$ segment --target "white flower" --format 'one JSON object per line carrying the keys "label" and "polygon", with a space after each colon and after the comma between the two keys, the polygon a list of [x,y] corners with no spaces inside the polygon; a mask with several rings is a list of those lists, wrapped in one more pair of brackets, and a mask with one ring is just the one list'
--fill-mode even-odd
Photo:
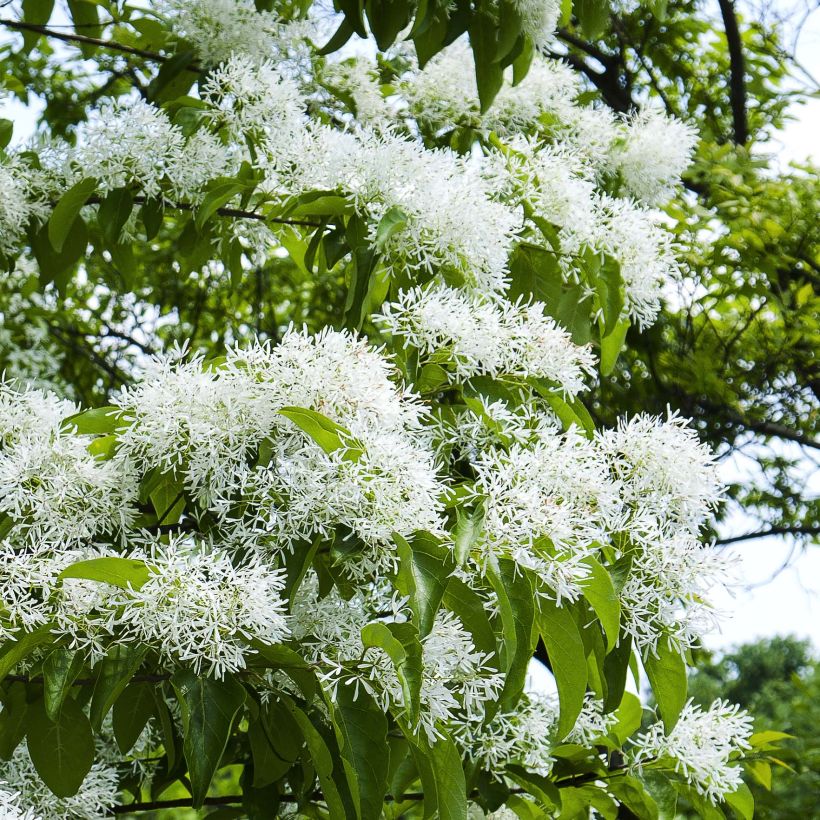
{"label": "white flower", "polygon": [[625,291],[625,311],[641,327],[647,327],[654,322],[660,309],[660,302],[664,286],[679,279],[680,272],[669,233],[659,224],[657,216],[629,201],[601,195],[597,204],[598,225],[595,247],[607,253],[619,263]]}
{"label": "white flower", "polygon": [[18,391],[8,384],[0,382],[0,512],[9,515],[16,526],[15,537],[23,535],[29,550],[66,549],[88,542],[101,535],[120,533],[129,526],[135,513],[133,505],[137,494],[136,479],[127,461],[102,460],[87,451],[93,437],[73,433],[63,420],[78,410],[73,404],[54,395],[33,389]]}
{"label": "white flower", "polygon": [[77,146],[69,155],[76,178],[90,177],[97,178],[99,190],[105,192],[131,184],[139,185],[145,195],[151,197],[159,195],[162,189],[162,183],[172,167],[183,159],[185,141],[181,129],[173,125],[165,112],[143,100],[133,100],[125,102],[117,101],[103,105],[92,119],[81,129]]}
{"label": "white flower", "polygon": [[[15,808],[12,801],[11,815],[1,814],[3,820],[39,820],[97,820],[108,815],[109,810],[118,803],[119,779],[115,766],[99,761],[95,761],[75,796],[58,798],[46,787],[36,770],[28,752],[26,743],[18,745],[9,761],[0,761],[0,781],[4,782],[4,792],[20,795],[15,802],[26,809]],[[6,808],[0,797],[0,811]]]}
{"label": "white flower", "polygon": [[535,216],[545,219],[560,229],[559,234],[562,249],[566,254],[577,253],[583,246],[594,244],[596,237],[596,192],[593,170],[584,158],[570,148],[539,143],[533,139],[515,138],[509,142],[507,155],[495,151],[488,156],[484,171],[486,178],[492,182],[502,200],[527,203],[535,212]]}
{"label": "white flower", "polygon": [[197,203],[203,196],[203,188],[210,180],[220,176],[230,175],[235,170],[230,148],[222,144],[219,138],[204,129],[199,129],[188,138],[180,152],[172,161],[168,169],[169,184],[174,195],[184,202]]}
{"label": "white flower", "polygon": [[298,40],[307,33],[306,27],[296,24],[286,25],[270,11],[258,11],[253,0],[162,0],[157,5],[159,13],[167,17],[176,33],[190,42],[194,47],[200,59],[210,67],[223,62],[235,54],[242,55],[256,62],[272,59],[281,60],[287,58],[297,46]]}
{"label": "white flower", "polygon": [[[513,210],[491,198],[487,183],[481,177],[480,164],[463,158],[448,149],[428,150],[417,142],[386,132],[361,129],[355,134],[335,130],[325,126],[312,126],[293,147],[291,154],[270,155],[269,181],[278,178],[281,195],[296,195],[313,191],[337,191],[349,198],[358,212],[368,218],[369,242],[378,243],[387,272],[409,269],[427,275],[440,270],[485,292],[500,292],[506,283],[508,258],[513,244],[513,232],[521,220]],[[377,228],[385,216],[391,221],[391,231],[381,232]]]}
{"label": "white flower", "polygon": [[540,303],[511,303],[502,299],[492,301],[451,288],[440,287],[426,290],[416,289],[400,293],[398,302],[386,305],[377,320],[392,334],[398,336],[427,356],[436,355],[436,361],[441,362],[441,355],[446,353],[456,380],[465,381],[476,375],[513,376],[524,379],[534,377],[554,382],[565,395],[572,396],[584,389],[584,378],[594,374],[594,359],[589,348],[573,344],[568,333],[545,314],[545,306]]}
{"label": "white flower", "polygon": [[561,12],[561,4],[555,0],[512,0],[512,5],[521,17],[522,31],[532,42],[536,49],[542,50],[553,40],[555,31]]}
{"label": "white flower", "polygon": [[681,652],[697,645],[703,635],[713,632],[718,621],[718,614],[711,605],[708,597],[714,588],[727,586],[731,559],[713,548],[704,546],[693,536],[684,532],[671,534],[651,526],[640,534],[633,522],[629,531],[640,543],[631,554],[630,573],[620,592],[623,630],[632,637],[635,647],[645,652],[655,653],[659,641],[666,640]]}
{"label": "white flower", "polygon": [[589,568],[584,559],[595,551],[594,543],[603,541],[620,520],[621,509],[618,484],[610,478],[605,463],[592,444],[573,430],[564,435],[544,433],[543,437],[530,447],[514,444],[507,451],[489,451],[481,456],[475,466],[477,476],[475,493],[485,499],[484,538],[477,548],[476,560],[482,564],[495,554],[510,557],[523,568],[531,570],[559,602],[564,598],[575,600],[581,593]]}
{"label": "white flower", "polygon": [[697,139],[697,133],[693,127],[674,118],[655,108],[647,107],[629,119],[624,136],[613,149],[612,164],[620,172],[627,191],[640,200],[650,205],[660,203],[669,198],[679,183],[680,176],[689,164]]}
{"label": "white flower", "polygon": [[351,458],[346,446],[328,453],[279,413],[270,462],[241,476],[242,492],[260,512],[260,525],[281,548],[318,534],[329,535],[340,523],[363,541],[363,550],[350,555],[349,570],[362,576],[391,567],[395,559],[391,533],[409,534],[418,529],[441,531],[441,497],[444,489],[437,476],[432,448],[422,424],[423,410],[413,395],[392,383],[393,368],[384,356],[350,333],[326,331],[317,336],[290,331],[276,348],[257,347],[231,352],[228,364],[229,372],[249,374],[258,384],[258,390],[274,412],[288,405],[317,411],[348,431],[356,456]]}
{"label": "white flower", "polygon": [[27,226],[33,218],[44,218],[49,211],[33,179],[34,173],[22,160],[12,155],[0,159],[0,254],[11,254],[17,251],[24,237]]}
{"label": "white flower", "polygon": [[586,747],[591,747],[607,735],[610,729],[618,723],[618,719],[614,712],[603,714],[603,702],[588,691],[585,696],[583,707],[577,719],[573,728],[563,742],[574,743]]}
{"label": "white flower", "polygon": [[[311,574],[305,580],[292,604],[292,626],[294,637],[308,647],[308,657],[324,665],[323,680],[333,696],[339,684],[363,687],[386,709],[405,707],[404,694],[392,661],[382,649],[375,647],[365,649],[361,636],[361,629],[372,621],[403,623],[407,617],[404,601],[391,592],[388,585],[378,585],[359,591],[349,599],[344,599],[335,588],[319,599],[317,579]],[[432,631],[422,641],[422,676],[420,696],[421,711],[417,728],[433,743],[439,735],[438,723],[454,720],[481,721],[486,703],[498,698],[504,679],[490,663],[491,657],[475,648],[472,638],[458,618],[450,612],[442,611],[437,615]]]}
{"label": "white flower", "polygon": [[623,483],[624,501],[660,522],[679,525],[696,534],[722,496],[722,485],[718,475],[716,460],[709,447],[700,441],[686,419],[670,412],[666,419],[646,414],[620,419],[616,428],[600,431],[596,437],[597,446],[605,456],[613,473]]}
{"label": "white flower", "polygon": [[455,735],[468,759],[479,763],[483,769],[495,773],[502,772],[507,765],[518,765],[539,776],[548,777],[551,773],[555,760],[552,754],[558,713],[554,700],[532,693],[523,695],[514,711],[499,712],[484,726],[477,722],[463,724],[457,728]]}
{"label": "white flower", "polygon": [[421,71],[413,71],[402,77],[398,89],[407,103],[410,114],[424,127],[436,131],[458,125],[477,125],[504,135],[531,128],[543,113],[559,109],[563,111],[580,90],[577,76],[561,61],[536,56],[527,75],[522,82],[513,87],[508,76],[488,112],[481,114],[475,77],[474,58],[466,38],[461,38],[436,55]]}
{"label": "white flower", "polygon": [[242,140],[246,132],[267,137],[269,150],[275,153],[286,151],[294,137],[304,129],[304,102],[297,86],[292,80],[282,75],[271,59],[256,63],[240,55],[233,55],[222,65],[210,72],[204,84],[203,97],[213,107],[212,118],[219,123],[228,123],[233,140]]}
{"label": "white flower", "polygon": [[342,99],[348,98],[352,104],[352,110],[358,123],[376,126],[388,123],[393,118],[391,109],[382,93],[375,66],[372,61],[362,57],[354,57],[341,62],[329,62],[322,70],[320,77],[321,83]]}
{"label": "white flower", "polygon": [[134,386],[125,388],[114,399],[131,422],[120,431],[117,459],[130,460],[142,473],[155,468],[163,472],[181,475],[187,489],[206,506],[232,488],[238,472],[252,452],[273,429],[278,409],[247,374],[237,371],[229,372],[206,368],[199,357],[184,363],[179,353],[151,361],[145,378]]}
{"label": "white flower", "polygon": [[117,603],[123,608],[118,621],[127,638],[156,647],[169,662],[190,663],[197,672],[203,671],[218,678],[244,668],[250,642],[256,640],[266,644],[279,643],[289,635],[284,613],[285,604],[280,595],[284,585],[283,573],[267,566],[260,558],[252,556],[234,565],[226,553],[188,538],[176,538],[165,544],[156,542],[147,546],[146,560],[151,570],[151,577],[140,589],[123,591]]}
{"label": "white flower", "polygon": [[686,704],[673,730],[667,736],[662,723],[656,723],[635,741],[636,749],[632,756],[633,765],[638,768],[656,759],[671,758],[676,770],[701,794],[714,804],[735,791],[742,784],[741,769],[730,762],[732,756],[751,748],[748,741],[752,731],[752,718],[736,705],[718,699],[705,711],[690,701]]}
{"label": "white flower", "polygon": [[2,787],[6,784],[0,782],[0,817],[4,820],[41,820],[41,818],[34,813],[33,809],[20,807],[20,796],[19,792],[12,792]]}

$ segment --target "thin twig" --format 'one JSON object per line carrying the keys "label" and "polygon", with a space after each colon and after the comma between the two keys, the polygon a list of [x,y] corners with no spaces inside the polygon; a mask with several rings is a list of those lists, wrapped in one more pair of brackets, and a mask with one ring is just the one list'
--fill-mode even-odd
{"label": "thin twig", "polygon": [[[172,55],[166,55],[108,40],[88,36],[74,32],[64,32],[55,30],[46,26],[12,20],[0,19],[0,24],[12,30],[36,33],[62,41],[95,46],[160,62],[165,62],[172,59]],[[197,63],[191,63],[183,67],[184,70],[196,73],[201,73],[202,69]]]}

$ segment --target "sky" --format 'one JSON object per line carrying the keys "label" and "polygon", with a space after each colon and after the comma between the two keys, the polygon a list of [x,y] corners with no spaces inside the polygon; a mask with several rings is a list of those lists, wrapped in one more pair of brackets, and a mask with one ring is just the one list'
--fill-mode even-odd
{"label": "sky", "polygon": [[[715,596],[714,602],[723,615],[721,630],[707,637],[705,643],[710,649],[721,650],[763,637],[790,634],[809,639],[820,652],[820,545],[796,552],[789,540],[773,537],[742,542],[731,548],[736,560],[735,573],[738,583],[730,590]],[[770,144],[780,166],[813,158],[820,163],[820,97],[792,107],[790,111],[792,118]],[[820,79],[820,5],[806,19],[797,39],[795,53],[800,64],[816,79]],[[19,105],[0,102],[0,116],[15,119],[15,142],[23,140],[32,131],[35,113]],[[722,527],[721,535],[726,536],[753,531],[756,523],[737,515]],[[721,465],[724,481],[735,479],[743,472],[744,465],[736,460],[726,460]],[[816,471],[814,492],[820,496],[820,471]]]}

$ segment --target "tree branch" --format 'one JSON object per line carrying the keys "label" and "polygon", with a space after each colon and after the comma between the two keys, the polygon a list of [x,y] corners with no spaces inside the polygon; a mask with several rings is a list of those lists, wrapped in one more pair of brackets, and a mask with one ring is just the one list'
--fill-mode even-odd
{"label": "tree branch", "polygon": [[726,35],[730,64],[729,88],[733,122],[734,142],[739,145],[745,145],[748,140],[747,106],[745,76],[745,61],[741,37],[734,7],[734,0],[718,0]]}
{"label": "tree branch", "polygon": [[781,526],[775,526],[754,532],[717,539],[715,542],[718,545],[726,545],[743,541],[750,540],[772,536],[820,536],[820,525],[794,525],[792,526],[785,525]]}
{"label": "tree branch", "polygon": [[[322,223],[306,220],[290,219],[282,217],[271,217],[257,211],[227,207],[219,207],[215,213],[224,216],[248,219],[278,224],[284,224],[320,228]],[[162,204],[172,210],[179,210],[189,212],[196,210],[196,206],[190,203],[182,202]],[[101,203],[102,197],[94,195],[88,198],[84,204],[92,205]],[[142,195],[136,195],[133,201],[135,205],[144,205],[149,199]],[[49,205],[54,208],[58,202],[51,201]]]}
{"label": "tree branch", "polygon": [[[74,32],[63,32],[41,25],[5,19],[0,19],[0,24],[12,30],[36,33],[59,40],[72,43],[91,45],[159,62],[164,62],[171,59],[171,55],[166,55],[108,40],[92,37]],[[195,73],[201,73],[202,69],[198,64],[192,63],[185,66],[185,70]]]}

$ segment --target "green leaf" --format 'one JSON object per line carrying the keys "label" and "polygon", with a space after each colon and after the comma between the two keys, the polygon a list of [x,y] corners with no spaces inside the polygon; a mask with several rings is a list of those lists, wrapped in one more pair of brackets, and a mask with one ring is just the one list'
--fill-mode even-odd
{"label": "green leaf", "polygon": [[620,272],[620,265],[610,257],[606,257],[603,263],[597,271],[596,282],[596,288],[603,316],[604,326],[603,336],[609,335],[614,332],[619,321],[624,304],[623,283]]}
{"label": "green leaf", "polygon": [[555,308],[563,290],[563,276],[558,261],[558,256],[539,246],[521,243],[515,249],[510,259],[510,276],[511,280],[508,296],[513,301],[520,297],[525,299],[534,298],[545,303],[548,307]]}
{"label": "green leaf", "polygon": [[252,784],[254,788],[261,789],[282,778],[291,767],[292,763],[281,758],[273,748],[261,719],[250,718],[247,732],[247,736],[253,762],[253,777]]}
{"label": "green leaf", "polygon": [[658,820],[659,812],[657,804],[638,779],[629,775],[611,778],[607,783],[608,789],[634,816],[643,820]]}
{"label": "green leaf", "polygon": [[345,314],[347,325],[359,329],[364,319],[367,296],[378,259],[378,254],[374,248],[370,246],[366,221],[357,214],[353,214],[347,221],[345,236],[352,253],[351,264],[348,268],[349,281],[345,309]]}
{"label": "green leaf", "polygon": [[7,642],[0,652],[0,681],[2,681],[11,670],[15,666],[26,657],[35,649],[45,644],[54,642],[54,637],[51,631],[51,624],[46,624],[31,631],[22,633],[16,641]]}
{"label": "green leaf", "polygon": [[393,533],[393,539],[396,544],[399,558],[399,568],[395,586],[404,595],[408,596],[420,638],[426,637],[431,631],[448,582],[448,578],[455,568],[452,553],[429,533],[419,532],[414,535],[409,542],[397,533]]}
{"label": "green leaf", "polygon": [[398,35],[410,22],[412,10],[411,4],[406,0],[365,0],[364,6],[373,35],[379,49],[384,51],[392,45]]}
{"label": "green leaf", "polygon": [[479,503],[470,509],[460,505],[456,510],[456,523],[452,534],[453,538],[455,558],[458,565],[462,566],[466,563],[473,546],[479,538],[483,529],[485,511],[483,503]]}
{"label": "green leaf", "polygon": [[680,652],[670,647],[666,641],[661,639],[656,649],[657,657],[650,654],[644,659],[644,668],[651,685],[666,731],[670,732],[674,727],[687,698],[687,685],[686,664]]}
{"label": "green leaf", "polygon": [[118,644],[111,647],[100,664],[92,696],[90,710],[90,721],[95,730],[99,731],[106,716],[141,664],[147,651],[147,646]]}
{"label": "green leaf", "polygon": [[471,634],[475,645],[478,650],[489,655],[497,655],[497,648],[495,634],[488,619],[486,602],[472,589],[463,582],[454,576],[449,582],[443,600],[446,607],[460,618],[464,626]]}
{"label": "green leaf", "polygon": [[156,714],[156,707],[152,683],[133,683],[128,684],[114,703],[112,721],[114,736],[121,754],[126,754],[133,748],[151,717]]}
{"label": "green leaf", "polygon": [[221,177],[210,182],[207,186],[208,190],[196,212],[194,219],[194,223],[198,231],[201,231],[207,221],[220,209],[236,196],[248,189],[248,181]]}
{"label": "green leaf", "polygon": [[354,687],[343,684],[337,687],[336,702],[329,701],[331,715],[354,800],[360,820],[379,820],[383,812],[389,765],[389,749],[387,741],[388,722],[384,711],[363,688],[359,687],[357,696]]}
{"label": "green leaf", "polygon": [[78,260],[87,252],[88,234],[86,224],[79,215],[75,220],[73,229],[69,233],[61,252],[55,251],[48,237],[48,224],[43,226],[37,233],[33,233],[30,238],[32,251],[38,263],[41,285],[44,286],[53,281],[62,295],[65,293],[69,280],[70,274]]}
{"label": "green leaf", "polygon": [[754,814],[754,798],[751,791],[745,783],[741,783],[739,787],[735,792],[725,795],[724,800],[733,810],[740,820],[753,820]]}
{"label": "green leaf", "polygon": [[[68,6],[75,29],[88,36],[98,38],[101,32],[97,4],[88,0],[68,0]],[[98,46],[92,43],[80,43],[79,46],[83,56],[87,59],[92,58]]]}
{"label": "green leaf", "polygon": [[70,689],[85,664],[85,657],[84,653],[62,647],[58,647],[47,656],[43,663],[44,698],[45,708],[50,719],[55,720]]}
{"label": "green leaf", "polygon": [[100,204],[98,211],[98,221],[105,237],[110,244],[118,244],[123,227],[130,216],[134,205],[134,195],[126,188],[120,188],[110,191]]}
{"label": "green leaf", "polygon": [[409,623],[390,623],[374,622],[364,626],[361,631],[361,635],[364,647],[375,647],[383,649],[391,659],[396,670],[403,691],[404,705],[410,721],[414,724],[417,720],[420,706],[420,692],[422,680],[422,648],[416,627]]}
{"label": "green leaf", "polygon": [[120,407],[110,405],[96,408],[92,408],[70,416],[65,419],[62,424],[75,428],[77,434],[92,435],[100,435],[112,433],[123,426]]}
{"label": "green leaf", "polygon": [[13,134],[13,121],[6,119],[0,119],[0,149],[4,149],[10,142]]}
{"label": "green leaf", "polygon": [[181,707],[184,732],[183,749],[191,782],[192,804],[194,808],[202,807],[213,777],[219,766],[230,736],[234,721],[245,700],[245,690],[236,679],[228,678],[222,681],[197,675],[192,670],[181,670],[174,674],[171,681]]}
{"label": "green leaf", "polygon": [[759,748],[764,746],[768,746],[772,744],[776,744],[780,741],[785,740],[794,739],[794,735],[779,731],[771,730],[767,730],[752,734],[749,741],[753,748]]}
{"label": "green leaf", "polygon": [[124,589],[140,589],[151,577],[152,573],[146,563],[140,560],[114,556],[108,556],[78,561],[68,566],[58,575],[58,579],[76,578],[106,583]]}
{"label": "green leaf", "polygon": [[[55,4],[53,0],[23,0],[22,4],[23,20],[28,23],[42,26],[49,22]],[[34,46],[41,35],[35,32],[23,32],[24,48],[26,52],[30,51]]]}
{"label": "green leaf", "polygon": [[61,252],[82,207],[97,188],[97,180],[93,178],[85,178],[70,188],[59,200],[52,213],[48,223],[48,238],[55,251]]}
{"label": "green leaf", "polygon": [[29,754],[36,770],[47,787],[58,797],[70,797],[78,792],[86,775],[90,771],[95,754],[92,730],[88,719],[76,701],[67,699],[58,713],[56,721],[52,721],[47,714],[44,702],[40,700],[30,706],[28,712],[27,742]]}
{"label": "green leaf", "polygon": [[279,413],[293,422],[329,455],[342,448],[345,452],[344,459],[353,461],[358,460],[363,454],[361,447],[351,446],[353,439],[348,430],[320,413],[309,409],[291,406],[280,409]]}
{"label": "green leaf", "polygon": [[570,332],[574,344],[583,345],[591,339],[591,325],[590,316],[592,305],[592,300],[588,295],[584,285],[578,284],[564,290],[552,314],[563,327]]}
{"label": "green leaf", "polygon": [[772,771],[771,764],[764,760],[749,760],[744,762],[744,767],[754,780],[770,792],[772,788]]}
{"label": "green leaf", "polygon": [[334,763],[332,754],[326,743],[307,715],[286,695],[282,695],[280,699],[285,705],[291,715],[297,723],[307,745],[311,760],[318,776],[324,799],[327,804],[331,820],[347,820],[348,815],[336,782],[333,777],[334,769]]}
{"label": "green leaf", "polygon": [[386,243],[392,236],[406,226],[408,217],[401,209],[396,206],[392,206],[383,215],[376,229],[375,243],[376,247],[379,251],[383,250]]}
{"label": "green leaf", "polygon": [[620,601],[608,572],[594,557],[590,556],[583,561],[590,567],[591,572],[589,577],[583,583],[583,594],[600,620],[607,638],[607,650],[611,651],[617,643],[620,629],[620,616],[621,612]]}
{"label": "green leaf", "polygon": [[475,74],[480,103],[480,109],[482,114],[488,110],[503,84],[503,69],[500,63],[494,60],[497,48],[498,26],[496,21],[492,15],[485,12],[478,11],[474,13],[469,30],[470,43],[474,54]]}
{"label": "green leaf", "polygon": [[445,733],[433,743],[429,745],[423,735],[414,736],[406,734],[421,780],[424,797],[424,818],[436,816],[440,820],[463,820],[468,816],[465,778],[460,753],[450,737]]}
{"label": "green leaf", "polygon": [[613,371],[619,355],[623,347],[630,324],[628,318],[623,318],[617,322],[613,330],[601,339],[600,371],[602,376],[608,376]]}
{"label": "green leaf", "polygon": [[606,28],[609,18],[609,0],[573,0],[573,9],[583,32],[587,37],[593,40],[599,38]]}
{"label": "green leaf", "polygon": [[557,739],[563,739],[571,731],[583,706],[588,674],[585,648],[575,620],[567,607],[558,607],[554,602],[541,598],[536,613],[536,622],[547,652],[556,682],[559,698],[559,719],[557,729]]}
{"label": "green leaf", "polygon": [[27,699],[27,685],[21,681],[16,681],[8,685],[2,693],[3,708],[0,712],[0,759],[9,760],[17,747],[26,735],[28,706]]}
{"label": "green leaf", "polygon": [[496,594],[501,617],[504,642],[504,652],[503,663],[506,674],[504,688],[499,699],[502,708],[509,708],[517,702],[525,684],[529,663],[533,654],[534,595],[530,579],[513,561],[505,559],[487,567],[487,576]]}
{"label": "green leaf", "polygon": [[621,703],[615,714],[617,722],[612,730],[622,745],[641,727],[643,712],[643,707],[639,698],[633,694],[628,692],[623,695]]}
{"label": "green leaf", "polygon": [[560,807],[561,803],[560,790],[550,779],[534,774],[522,766],[514,765],[508,765],[505,769],[505,775],[515,782],[547,807]]}

